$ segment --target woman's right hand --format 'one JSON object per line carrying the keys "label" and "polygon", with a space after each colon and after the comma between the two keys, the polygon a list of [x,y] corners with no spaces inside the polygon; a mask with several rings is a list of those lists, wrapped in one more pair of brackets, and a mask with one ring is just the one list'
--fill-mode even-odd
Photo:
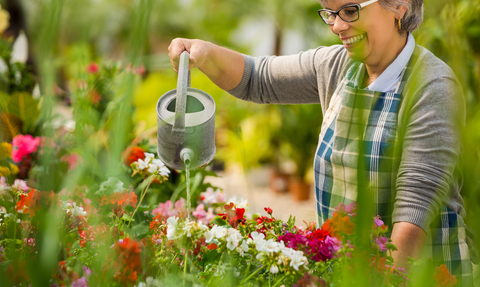
{"label": "woman's right hand", "polygon": [[180,57],[181,53],[185,51],[189,52],[190,56],[189,62],[189,69],[197,68],[204,64],[206,59],[207,58],[211,43],[200,40],[193,39],[175,38],[171,43],[168,48],[170,60],[174,70],[178,73],[178,69]]}
{"label": "woman's right hand", "polygon": [[230,90],[236,87],[242,79],[245,65],[243,56],[239,53],[202,40],[193,39],[175,38],[171,43],[168,48],[170,60],[175,71],[178,72],[180,56],[183,51],[187,51],[190,55],[189,69],[198,68],[213,81],[216,85],[225,90]]}

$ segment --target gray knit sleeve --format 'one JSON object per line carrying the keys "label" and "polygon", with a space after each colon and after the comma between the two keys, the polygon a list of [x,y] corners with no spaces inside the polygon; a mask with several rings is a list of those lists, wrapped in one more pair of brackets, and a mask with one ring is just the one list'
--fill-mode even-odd
{"label": "gray knit sleeve", "polygon": [[341,74],[347,58],[343,46],[334,46],[330,47],[321,47],[303,52],[295,55],[281,56],[252,57],[244,55],[245,63],[245,68],[243,77],[239,85],[228,92],[239,99],[261,103],[301,104],[312,103],[324,103],[322,97],[326,97],[326,92],[335,87]]}
{"label": "gray knit sleeve", "polygon": [[[460,85],[454,74],[447,65],[435,58],[433,61],[422,61],[423,68],[413,78],[414,80],[404,98],[399,116],[399,130],[403,130],[403,134],[400,138],[400,144],[402,152],[396,183],[396,195],[393,214],[393,222],[399,222],[403,221],[412,223],[427,231],[432,220],[437,215],[442,204],[448,205],[459,204],[451,201],[459,190],[452,190],[452,181],[455,180],[454,171],[459,160],[461,147],[461,132],[463,128],[465,119],[465,103]],[[430,54],[429,58],[435,57]]]}

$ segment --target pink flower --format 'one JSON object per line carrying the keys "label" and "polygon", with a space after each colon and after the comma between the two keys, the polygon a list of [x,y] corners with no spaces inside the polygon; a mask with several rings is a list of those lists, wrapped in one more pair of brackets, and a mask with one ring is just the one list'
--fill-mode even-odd
{"label": "pink flower", "polygon": [[69,166],[68,169],[71,170],[75,169],[78,163],[80,158],[78,154],[74,153],[70,154],[72,155],[63,155],[61,158],[62,161],[67,162]]}
{"label": "pink flower", "polygon": [[207,213],[204,208],[204,204],[202,203],[200,203],[197,207],[195,211],[191,212],[193,213],[191,214],[199,219],[203,219],[202,218],[206,217]]}
{"label": "pink flower", "polygon": [[13,138],[12,145],[13,145],[12,154],[12,158],[14,162],[20,162],[23,158],[24,157],[36,151],[40,142],[40,138],[38,137],[33,138],[31,135],[17,135],[17,136]]}
{"label": "pink flower", "polygon": [[15,189],[19,191],[28,191],[29,189],[29,188],[24,180],[16,179],[15,178],[14,184],[11,186]]}
{"label": "pink flower", "polygon": [[388,239],[387,237],[379,236],[376,239],[376,244],[378,245],[379,249],[382,253],[382,251],[387,251],[386,244],[388,243]]}
{"label": "pink flower", "polygon": [[88,65],[87,65],[86,69],[87,73],[94,74],[98,72],[99,68],[98,64],[94,63],[96,62],[92,62]]}
{"label": "pink flower", "polygon": [[72,287],[88,287],[87,280],[85,277],[82,277],[77,280],[77,281],[72,283]]}
{"label": "pink flower", "polygon": [[207,204],[219,203],[220,202],[225,202],[225,197],[223,193],[220,189],[217,189],[215,192],[214,189],[212,187],[208,187],[210,188],[207,188],[206,192],[201,193],[200,196],[201,201]]}
{"label": "pink flower", "polygon": [[378,215],[374,218],[374,222],[377,227],[383,226],[384,224],[384,223],[381,219],[379,215]]}
{"label": "pink flower", "polygon": [[173,206],[172,202],[169,200],[168,200],[164,203],[159,203],[159,207],[156,208],[152,210],[152,214],[155,215],[161,214],[162,216],[169,217],[171,216],[171,210]]}

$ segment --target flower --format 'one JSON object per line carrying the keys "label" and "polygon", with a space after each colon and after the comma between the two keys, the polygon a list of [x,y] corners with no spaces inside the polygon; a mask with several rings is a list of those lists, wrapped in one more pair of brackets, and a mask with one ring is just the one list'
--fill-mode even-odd
{"label": "flower", "polygon": [[267,207],[264,208],[264,210],[268,213],[266,214],[272,215],[273,212],[271,208]]}
{"label": "flower", "polygon": [[3,33],[10,25],[9,21],[10,19],[10,14],[5,10],[1,9],[1,5],[0,7],[0,33]]}
{"label": "flower", "polygon": [[15,179],[14,183],[11,187],[19,191],[27,191],[29,188],[24,180],[19,179]]}
{"label": "flower", "polygon": [[332,218],[326,220],[324,224],[322,225],[321,229],[326,231],[331,235],[336,237],[340,239],[342,234],[352,235],[354,231],[355,227],[355,224],[350,221],[350,217],[340,215],[340,213],[334,213]]}
{"label": "flower", "polygon": [[38,203],[40,199],[41,194],[39,190],[32,189],[28,194],[26,197],[25,194],[21,194],[21,199],[17,203],[15,209],[18,213],[26,213],[30,215],[30,216],[34,216],[37,209],[38,211],[40,207]]}
{"label": "flower", "polygon": [[118,257],[114,261],[113,266],[115,271],[114,278],[118,281],[122,282],[126,285],[135,284],[137,280],[138,276],[142,271],[141,249],[138,243],[133,239],[127,237],[122,240],[117,241],[114,245],[114,250],[118,253]]}
{"label": "flower", "polygon": [[219,189],[214,190],[212,187],[208,187],[206,190],[206,192],[202,192],[200,195],[200,200],[205,203],[208,204],[212,204],[216,203],[223,202],[225,201],[225,197],[223,192]]}
{"label": "flower", "polygon": [[96,74],[99,70],[99,65],[96,63],[95,62],[91,62],[91,63],[87,65],[86,69],[87,73],[92,74]]}
{"label": "flower", "polygon": [[78,281],[73,282],[71,286],[74,287],[88,287],[87,280],[85,277],[82,277],[77,280]]}
{"label": "flower", "polygon": [[378,245],[379,249],[381,252],[386,251],[388,250],[386,246],[389,240],[387,237],[379,236],[376,239],[376,244]]}
{"label": "flower", "polygon": [[18,135],[13,138],[12,143],[13,147],[12,152],[12,160],[17,163],[21,161],[24,157],[36,151],[38,146],[40,142],[40,138],[38,137],[33,138],[31,135]]}
{"label": "flower", "polygon": [[382,221],[380,216],[378,214],[374,219],[374,225],[375,223],[376,227],[380,227],[384,225],[384,222]]}
{"label": "flower", "polygon": [[136,146],[134,147],[132,147],[129,151],[129,153],[124,162],[127,166],[129,166],[134,162],[138,161],[140,159],[145,159],[145,151],[143,148]]}
{"label": "flower", "polygon": [[224,206],[224,207],[226,211],[225,213],[217,214],[222,217],[223,220],[228,220],[229,224],[234,228],[241,224],[245,223],[246,219],[244,217],[245,209],[243,208],[235,208],[235,206],[233,203],[229,203]]}
{"label": "flower", "polygon": [[435,285],[438,287],[442,286],[443,287],[452,286],[456,285],[457,281],[456,277],[450,273],[446,265],[443,264],[436,268],[436,269],[434,273],[434,279],[437,284]]}
{"label": "flower", "polygon": [[179,218],[172,216],[167,219],[167,238],[170,240],[172,240],[176,238],[177,234],[177,226]]}

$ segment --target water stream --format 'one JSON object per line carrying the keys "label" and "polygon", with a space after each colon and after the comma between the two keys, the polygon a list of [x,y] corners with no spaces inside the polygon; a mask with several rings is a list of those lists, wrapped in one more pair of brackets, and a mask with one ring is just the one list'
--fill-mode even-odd
{"label": "water stream", "polygon": [[187,219],[190,221],[191,208],[191,204],[190,187],[190,176],[189,165],[186,164],[186,190],[187,194],[186,203]]}

